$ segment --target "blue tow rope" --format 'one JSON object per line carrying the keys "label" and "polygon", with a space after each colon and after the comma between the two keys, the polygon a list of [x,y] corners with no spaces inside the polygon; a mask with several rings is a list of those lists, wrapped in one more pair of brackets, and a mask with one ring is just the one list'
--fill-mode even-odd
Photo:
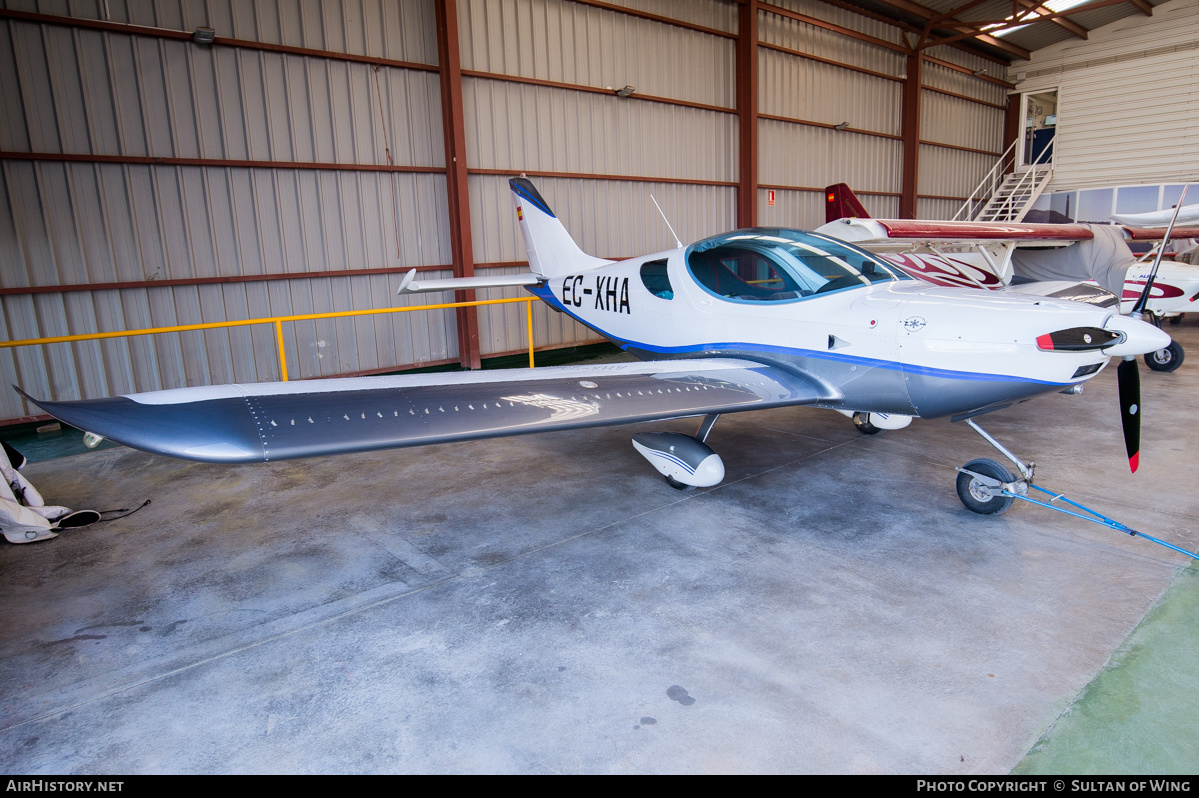
{"label": "blue tow rope", "polygon": [[[1057,494],[1030,483],[1029,487],[1052,497],[1047,501],[1041,501],[1009,491],[1005,489],[1003,495],[1023,500],[1039,506],[1069,515],[1084,520],[1100,524],[1133,537],[1140,537],[1195,559],[1199,561],[1199,555],[1144,533],[1136,530],[1069,499],[1062,494]],[[1088,514],[1088,515],[1070,511],[1052,503],[1060,500]]]}

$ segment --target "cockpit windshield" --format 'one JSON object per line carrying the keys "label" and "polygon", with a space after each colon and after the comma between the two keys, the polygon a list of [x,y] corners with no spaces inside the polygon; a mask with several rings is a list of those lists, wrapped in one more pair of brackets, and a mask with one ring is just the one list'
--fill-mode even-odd
{"label": "cockpit windshield", "polygon": [[882,282],[913,279],[902,271],[865,251],[821,235],[780,228],[755,228],[736,231],[700,241],[688,248],[686,255],[687,266],[695,280],[707,291],[729,301],[793,301],[820,294]]}

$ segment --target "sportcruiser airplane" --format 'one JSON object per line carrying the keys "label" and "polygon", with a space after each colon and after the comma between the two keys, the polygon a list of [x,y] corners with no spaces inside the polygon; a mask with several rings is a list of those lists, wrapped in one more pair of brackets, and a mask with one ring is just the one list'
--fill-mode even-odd
{"label": "sportcruiser airplane", "polygon": [[[32,401],[70,425],[133,447],[180,458],[225,463],[267,461],[692,416],[703,418],[696,435],[642,431],[633,436],[634,447],[676,488],[715,485],[724,478],[724,464],[705,441],[720,414],[801,404],[839,411],[874,429],[904,428],[913,417],[965,419],[1020,468],[1019,478],[993,460],[976,460],[959,469],[958,492],[966,506],[977,513],[998,513],[1029,491],[1033,472],[972,421],[977,416],[1050,392],[1076,393],[1113,358],[1130,358],[1163,348],[1171,339],[1158,328],[1099,305],[1009,290],[987,291],[931,285],[868,251],[819,233],[773,228],[740,229],[623,262],[604,260],[582,252],[532,183],[523,177],[509,180],[529,258],[531,275],[418,282],[410,272],[400,290],[433,291],[520,283],[555,310],[568,314],[642,360],[631,363],[183,388],[84,401]],[[1139,455],[1139,390],[1134,359],[1130,379],[1121,379],[1126,439],[1133,469]]]}

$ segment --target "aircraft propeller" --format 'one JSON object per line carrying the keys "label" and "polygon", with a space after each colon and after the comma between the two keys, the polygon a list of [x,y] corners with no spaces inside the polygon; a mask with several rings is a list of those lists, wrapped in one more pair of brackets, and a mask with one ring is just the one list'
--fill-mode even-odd
{"label": "aircraft propeller", "polygon": [[[1125,357],[1118,366],[1117,373],[1122,425],[1127,454],[1131,471],[1135,473],[1139,465],[1140,436],[1141,438],[1140,409],[1141,401],[1140,390],[1139,367],[1135,357]],[[1181,208],[1188,186],[1184,186],[1167,229],[1160,245],[1152,268],[1143,290],[1128,315],[1141,320],[1149,298],[1167,244]]]}

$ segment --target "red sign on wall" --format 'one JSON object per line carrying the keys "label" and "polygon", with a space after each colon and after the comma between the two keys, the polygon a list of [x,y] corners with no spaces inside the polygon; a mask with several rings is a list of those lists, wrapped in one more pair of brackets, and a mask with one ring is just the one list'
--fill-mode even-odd
{"label": "red sign on wall", "polygon": [[775,190],[768,190],[767,195],[767,204],[772,207],[775,206],[776,202]]}

